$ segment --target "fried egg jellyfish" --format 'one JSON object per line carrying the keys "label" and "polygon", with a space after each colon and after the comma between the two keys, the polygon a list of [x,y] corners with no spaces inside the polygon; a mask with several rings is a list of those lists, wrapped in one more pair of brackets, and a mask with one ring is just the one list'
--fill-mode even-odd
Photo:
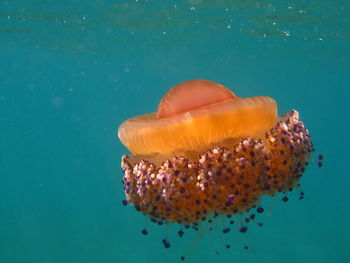
{"label": "fried egg jellyfish", "polygon": [[[293,110],[278,119],[277,104],[272,98],[265,96],[246,98],[240,98],[222,85],[206,80],[190,80],[174,86],[161,100],[156,113],[151,113],[128,119],[119,126],[118,135],[121,141],[130,151],[132,155],[123,155],[121,164],[124,174],[123,181],[126,198],[123,203],[130,204],[156,222],[172,222],[187,226],[192,225],[196,230],[201,221],[209,221],[221,215],[230,216],[244,213],[254,208],[260,214],[264,209],[257,205],[262,196],[267,195],[272,196],[279,192],[285,193],[293,190],[304,172],[313,149],[308,131],[300,120],[298,112]],[[247,227],[243,226],[238,230],[243,233],[247,231]],[[165,247],[170,247],[166,239],[163,243]],[[230,232],[228,227],[222,231]]]}

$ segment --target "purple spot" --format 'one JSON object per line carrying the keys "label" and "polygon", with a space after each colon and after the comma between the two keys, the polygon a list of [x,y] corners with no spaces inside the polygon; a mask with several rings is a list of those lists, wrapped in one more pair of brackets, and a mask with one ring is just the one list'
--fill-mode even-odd
{"label": "purple spot", "polygon": [[224,228],[222,232],[225,234],[229,232],[230,232],[230,228],[225,228],[225,230]]}
{"label": "purple spot", "polygon": [[227,201],[225,204],[226,207],[227,205],[227,207],[232,205],[232,202],[231,201]]}
{"label": "purple spot", "polygon": [[271,187],[269,184],[265,184],[264,186],[264,190],[268,191],[269,189],[270,191]]}
{"label": "purple spot", "polygon": [[164,243],[164,247],[166,248],[170,248],[170,243]]}
{"label": "purple spot", "polygon": [[228,196],[228,200],[232,202],[235,198],[235,195],[232,194]]}
{"label": "purple spot", "polygon": [[239,232],[244,233],[246,233],[248,229],[248,228],[244,226],[240,228]]}

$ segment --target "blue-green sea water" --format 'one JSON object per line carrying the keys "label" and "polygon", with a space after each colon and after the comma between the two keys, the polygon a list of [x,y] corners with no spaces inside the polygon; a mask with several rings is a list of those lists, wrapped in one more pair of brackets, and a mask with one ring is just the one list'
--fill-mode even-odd
{"label": "blue-green sea water", "polygon": [[[184,255],[188,262],[243,262],[284,263],[305,262],[309,263],[350,262],[350,203],[349,140],[350,56],[350,0],[305,1],[195,0],[133,0],[114,1],[52,0],[41,1],[1,0],[0,5],[0,262],[8,263],[151,262],[180,262],[180,256]],[[296,109],[310,132],[316,150],[313,159],[320,153],[324,155],[324,165],[320,169],[312,159],[300,183],[305,199],[299,201],[297,193],[290,194],[288,203],[281,202],[282,195],[262,200],[266,212],[258,218],[265,226],[251,225],[247,234],[241,234],[234,230],[226,237],[219,231],[203,231],[202,241],[193,230],[180,239],[176,234],[178,225],[158,226],[129,206],[124,207],[121,202],[124,196],[121,180],[120,158],[127,150],[118,140],[117,129],[121,122],[133,116],[156,111],[159,100],[170,87],[188,79],[208,79],[225,85],[240,97],[267,95],[277,100],[280,114]],[[170,240],[171,248],[165,250],[161,241],[165,236]],[[146,237],[139,232],[146,227],[149,233]],[[224,248],[228,242],[232,245],[230,249]]]}

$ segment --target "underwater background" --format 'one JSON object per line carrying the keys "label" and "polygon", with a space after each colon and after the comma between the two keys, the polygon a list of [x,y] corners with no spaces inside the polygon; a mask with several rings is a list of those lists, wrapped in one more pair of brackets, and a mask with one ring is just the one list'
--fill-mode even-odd
{"label": "underwater background", "polygon": [[[117,1],[49,0],[43,1],[1,0],[0,8],[0,262],[24,262],[47,263],[72,262],[179,262],[182,254],[191,262],[319,262],[350,262],[350,200],[349,196],[350,178],[349,165],[350,149],[349,123],[350,73],[350,1],[343,0],[323,1],[264,1],[237,0],[232,1],[189,0],[185,1],[151,0]],[[196,233],[190,232],[181,239],[176,236],[177,226],[158,226],[131,207],[121,205],[124,195],[121,180],[120,157],[129,151],[117,139],[117,129],[121,122],[133,116],[156,111],[159,100],[169,88],[183,81],[198,78],[211,80],[223,84],[240,97],[267,95],[277,100],[280,114],[296,108],[311,134],[316,151],[301,181],[304,200],[299,200],[297,193],[290,193],[288,203],[281,202],[282,195],[261,200],[266,212],[258,218],[265,225],[261,228],[253,225],[245,235],[232,230],[229,236],[223,236],[219,230],[204,234],[201,241]],[[170,240],[172,247],[166,250],[160,241],[166,236]],[[317,157],[320,153],[324,155],[323,168],[317,167]],[[143,236],[140,231],[145,227],[150,234]],[[228,241],[232,245],[229,250],[224,247]]]}

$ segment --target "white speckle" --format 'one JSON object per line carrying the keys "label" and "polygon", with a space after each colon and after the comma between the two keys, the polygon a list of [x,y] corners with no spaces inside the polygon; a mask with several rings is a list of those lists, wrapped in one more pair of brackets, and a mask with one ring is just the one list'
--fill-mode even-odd
{"label": "white speckle", "polygon": [[282,34],[288,37],[290,36],[290,32],[288,31],[282,31]]}
{"label": "white speckle", "polygon": [[231,25],[228,25],[227,28],[230,29],[231,29]]}
{"label": "white speckle", "polygon": [[68,91],[71,92],[74,90],[71,88],[69,88]]}
{"label": "white speckle", "polygon": [[85,15],[83,18],[82,16],[82,20],[86,20],[86,19]]}
{"label": "white speckle", "polygon": [[11,19],[11,17],[9,16],[7,16],[7,19]]}
{"label": "white speckle", "polygon": [[289,130],[288,129],[287,125],[284,123],[283,122],[280,126],[281,129],[285,131]]}
{"label": "white speckle", "polygon": [[190,10],[193,11],[195,10],[195,7],[191,6],[193,7],[190,7]]}

